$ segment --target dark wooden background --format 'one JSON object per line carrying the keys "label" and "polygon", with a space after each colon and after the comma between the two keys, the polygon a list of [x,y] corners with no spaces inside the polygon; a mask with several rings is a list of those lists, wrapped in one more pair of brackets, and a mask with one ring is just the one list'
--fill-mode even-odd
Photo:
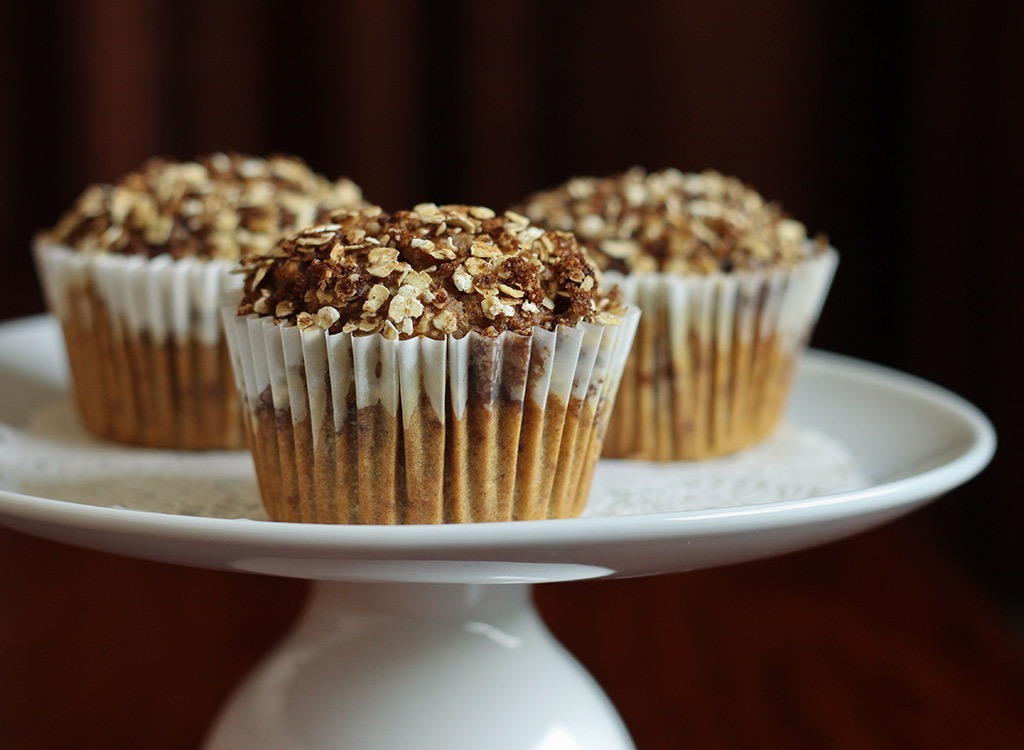
{"label": "dark wooden background", "polygon": [[[1024,4],[994,3],[779,0],[584,2],[271,2],[267,0],[69,0],[37,3],[0,2],[0,237],[4,238],[0,319],[40,312],[43,306],[27,249],[33,231],[52,223],[87,183],[115,178],[154,153],[185,158],[216,149],[296,152],[322,172],[355,178],[370,199],[395,209],[425,200],[504,205],[575,174],[602,174],[630,167],[715,168],[741,176],[833,240],[843,257],[814,345],[902,368],[953,389],[985,409],[999,431],[1000,452],[984,475],[907,520],[838,544],[774,560],[679,576],[541,587],[537,597],[554,630],[604,684],[641,747],[1024,747],[1024,663],[1013,619],[1024,609],[1021,484],[1017,458],[1024,446],[1020,356],[1021,208]],[[305,592],[301,582],[182,569],[85,552],[0,530],[0,746],[15,748],[191,748],[230,688],[293,619]]]}

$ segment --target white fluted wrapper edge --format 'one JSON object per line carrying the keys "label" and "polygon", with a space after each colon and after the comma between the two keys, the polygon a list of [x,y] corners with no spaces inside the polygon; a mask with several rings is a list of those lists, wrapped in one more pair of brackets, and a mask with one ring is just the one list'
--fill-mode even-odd
{"label": "white fluted wrapper edge", "polygon": [[159,345],[170,338],[180,342],[192,339],[208,345],[216,344],[222,337],[219,307],[224,294],[241,289],[241,279],[231,272],[237,264],[233,261],[189,257],[177,259],[165,254],[151,258],[105,253],[88,253],[40,239],[35,242],[33,249],[46,300],[53,313],[62,320],[72,315],[81,317],[86,324],[91,324],[91,309],[85,305],[76,305],[73,291],[90,289],[101,300],[110,317],[127,331],[140,336],[145,335]]}
{"label": "white fluted wrapper edge", "polygon": [[[419,337],[395,341],[378,334],[357,336],[350,333],[331,333],[315,328],[305,330],[259,315],[238,316],[236,303],[221,307],[238,388],[251,409],[269,389],[275,410],[290,412],[294,424],[312,417],[315,436],[323,416],[329,414],[340,431],[349,413],[344,399],[354,383],[357,409],[381,404],[388,413],[409,420],[425,395],[442,425],[446,418],[448,401],[456,418],[462,418],[470,394],[470,366],[479,366],[482,352],[493,372],[494,396],[521,402],[530,397],[542,409],[550,397],[567,403],[571,397],[596,403],[615,391],[640,317],[639,309],[630,306],[619,325],[599,325],[583,322],[574,328],[559,326],[554,332],[537,326],[529,337],[507,331],[494,338],[472,332],[461,339],[449,336],[442,340]],[[515,348],[528,347],[528,370],[506,378],[502,367]]]}

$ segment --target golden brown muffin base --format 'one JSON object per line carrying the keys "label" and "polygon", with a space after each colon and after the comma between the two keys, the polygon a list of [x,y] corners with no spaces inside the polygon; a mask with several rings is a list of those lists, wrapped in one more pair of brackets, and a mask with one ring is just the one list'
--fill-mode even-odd
{"label": "golden brown muffin base", "polygon": [[197,450],[245,448],[245,444],[239,405],[225,341],[212,345],[193,340],[181,343],[171,338],[160,344],[147,336],[128,331],[89,288],[68,289],[71,314],[61,321],[68,355],[76,405],[86,429],[99,437],[126,444],[144,447]]}
{"label": "golden brown muffin base", "polygon": [[802,346],[783,349],[777,337],[766,334],[744,343],[737,332],[730,347],[718,346],[714,338],[702,341],[693,330],[684,340],[671,340],[666,309],[643,312],[625,369],[604,444],[604,457],[667,461],[703,459],[735,452],[768,438],[781,419],[793,379],[795,361]]}
{"label": "golden brown muffin base", "polygon": [[444,425],[425,396],[407,422],[378,405],[356,409],[354,392],[347,396],[348,410],[342,430],[323,427],[315,440],[309,418],[294,423],[288,410],[274,410],[268,392],[254,411],[251,422],[253,455],[265,508],[272,520],[347,524],[427,524],[527,520],[578,516],[584,509],[600,448],[604,408],[593,409],[590,402],[572,398],[567,406],[551,398],[543,409],[529,397],[524,403],[501,400],[488,405],[471,397],[463,417],[456,418],[449,402]]}

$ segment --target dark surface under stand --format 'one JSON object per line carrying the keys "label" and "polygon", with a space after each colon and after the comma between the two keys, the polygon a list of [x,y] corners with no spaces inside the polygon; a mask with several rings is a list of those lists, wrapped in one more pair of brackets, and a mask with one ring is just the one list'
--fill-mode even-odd
{"label": "dark surface under stand", "polygon": [[[918,516],[814,550],[724,568],[639,579],[542,585],[535,588],[538,607],[554,633],[604,687],[640,748],[906,748],[1019,748],[1024,740],[1024,662],[1020,640],[1004,610],[923,531]],[[306,582],[182,568],[83,550],[0,529],[0,745],[12,748],[136,748],[177,750],[197,747],[223,701],[294,619],[305,598]]]}

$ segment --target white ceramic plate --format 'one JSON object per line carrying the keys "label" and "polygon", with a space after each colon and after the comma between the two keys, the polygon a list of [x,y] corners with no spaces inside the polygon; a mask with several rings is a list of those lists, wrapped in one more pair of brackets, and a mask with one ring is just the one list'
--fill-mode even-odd
{"label": "white ceramic plate", "polygon": [[[178,564],[324,580],[420,582],[538,582],[683,571],[768,556],[827,542],[871,527],[901,515],[970,479],[988,464],[996,443],[991,425],[977,409],[954,394],[911,376],[839,355],[810,352],[802,362],[787,418],[791,424],[823,432],[843,443],[867,483],[860,489],[808,498],[722,508],[562,520],[438,526],[372,527],[305,525],[179,515],[87,505],[0,489],[0,523],[37,536],[115,553]],[[21,426],[44,405],[67,397],[67,372],[59,330],[52,318],[43,315],[0,325],[0,422]]]}

